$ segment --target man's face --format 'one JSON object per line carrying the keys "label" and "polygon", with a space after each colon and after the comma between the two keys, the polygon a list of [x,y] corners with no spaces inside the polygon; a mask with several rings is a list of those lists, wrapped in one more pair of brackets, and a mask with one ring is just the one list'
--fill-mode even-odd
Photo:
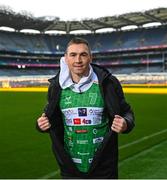
{"label": "man's face", "polygon": [[68,47],[67,52],[65,55],[65,59],[70,71],[72,76],[75,75],[79,76],[88,75],[89,69],[89,64],[91,63],[92,59],[92,57],[87,46],[84,44],[73,44]]}

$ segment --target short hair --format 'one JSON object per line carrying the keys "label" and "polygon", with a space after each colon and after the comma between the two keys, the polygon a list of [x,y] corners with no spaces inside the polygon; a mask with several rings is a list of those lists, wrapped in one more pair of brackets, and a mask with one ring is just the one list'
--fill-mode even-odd
{"label": "short hair", "polygon": [[73,37],[75,38],[71,39],[67,45],[65,53],[67,53],[67,50],[70,45],[75,44],[85,44],[88,48],[90,55],[91,53],[91,49],[89,44],[87,40],[83,38],[77,37]]}

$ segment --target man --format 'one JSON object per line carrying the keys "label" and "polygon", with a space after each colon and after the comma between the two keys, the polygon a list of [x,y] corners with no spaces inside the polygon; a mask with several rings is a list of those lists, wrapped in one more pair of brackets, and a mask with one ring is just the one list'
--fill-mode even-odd
{"label": "man", "polygon": [[53,78],[49,80],[50,84],[48,92],[48,103],[43,114],[37,121],[38,130],[45,132],[49,132],[52,142],[53,151],[58,163],[60,167],[61,174],[63,178],[100,178],[102,179],[109,178],[113,179],[118,178],[118,133],[128,133],[134,128],[134,115],[129,104],[125,100],[121,86],[118,80],[105,69],[91,63],[92,61],[92,57],[89,45],[86,40],[79,38],[74,38],[68,43],[64,58],[61,58],[60,67],[60,72]]}

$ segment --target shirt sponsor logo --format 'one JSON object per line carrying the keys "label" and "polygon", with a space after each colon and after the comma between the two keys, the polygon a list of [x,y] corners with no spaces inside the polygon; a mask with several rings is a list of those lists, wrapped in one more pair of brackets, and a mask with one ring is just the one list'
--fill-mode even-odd
{"label": "shirt sponsor logo", "polygon": [[66,117],[67,116],[76,115],[78,113],[74,110],[76,109],[68,108],[70,109],[63,109],[62,111]]}
{"label": "shirt sponsor logo", "polygon": [[79,130],[75,130],[76,133],[87,133],[89,131],[85,129],[81,129]]}
{"label": "shirt sponsor logo", "polygon": [[93,158],[89,158],[88,161],[90,163],[92,163]]}
{"label": "shirt sponsor logo", "polygon": [[81,119],[79,118],[74,118],[73,121],[75,125],[80,125],[81,123]]}
{"label": "shirt sponsor logo", "polygon": [[81,116],[87,116],[87,108],[78,108],[78,115]]}
{"label": "shirt sponsor logo", "polygon": [[74,145],[73,141],[71,140],[68,141],[69,146],[73,147]]}
{"label": "shirt sponsor logo", "polygon": [[71,96],[67,97],[65,97],[65,104],[67,105],[72,103],[71,100]]}
{"label": "shirt sponsor logo", "polygon": [[93,139],[93,144],[100,143],[103,141],[104,137],[98,137]]}
{"label": "shirt sponsor logo", "polygon": [[73,131],[72,128],[72,127],[67,128],[70,130],[68,131],[72,131],[71,132]]}
{"label": "shirt sponsor logo", "polygon": [[66,138],[68,138],[68,140],[72,140],[72,137],[70,136]]}
{"label": "shirt sponsor logo", "polygon": [[73,162],[81,164],[82,162],[82,160],[78,158],[72,158],[73,160]]}
{"label": "shirt sponsor logo", "polygon": [[70,135],[68,138],[67,136],[68,144],[69,146],[73,147],[74,143],[73,144],[72,137]]}
{"label": "shirt sponsor logo", "polygon": [[91,115],[102,116],[103,112],[103,108],[98,108],[94,109],[96,108],[91,108],[90,110],[89,108],[88,115]]}
{"label": "shirt sponsor logo", "polygon": [[103,123],[101,121],[102,117],[100,116],[98,117],[93,117],[93,124],[97,124],[95,125],[100,124]]}
{"label": "shirt sponsor logo", "polygon": [[91,154],[88,152],[77,152],[78,155],[85,156]]}
{"label": "shirt sponsor logo", "polygon": [[92,121],[91,120],[83,119],[82,122],[82,124],[92,124]]}
{"label": "shirt sponsor logo", "polygon": [[66,131],[67,135],[70,136],[72,135],[72,132],[70,131]]}
{"label": "shirt sponsor logo", "polygon": [[93,129],[93,134],[97,134],[97,129]]}
{"label": "shirt sponsor logo", "polygon": [[66,119],[66,124],[68,125],[72,124],[72,119]]}
{"label": "shirt sponsor logo", "polygon": [[76,143],[79,144],[88,144],[88,140],[77,140]]}

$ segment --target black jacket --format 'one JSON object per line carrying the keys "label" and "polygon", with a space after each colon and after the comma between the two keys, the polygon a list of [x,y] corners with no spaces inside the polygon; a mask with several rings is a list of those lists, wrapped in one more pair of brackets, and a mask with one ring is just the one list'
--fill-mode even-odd
{"label": "black jacket", "polygon": [[[103,140],[101,148],[97,151],[94,157],[89,170],[88,173],[83,173],[78,170],[72,160],[69,156],[67,152],[65,152],[64,145],[64,130],[62,116],[59,105],[59,99],[61,92],[61,88],[59,84],[59,73],[54,78],[50,79],[50,85],[48,91],[48,103],[45,109],[46,116],[48,117],[51,124],[51,127],[48,132],[49,132],[52,142],[52,146],[54,154],[60,167],[62,177],[67,178],[74,178],[105,179],[107,178],[114,179],[118,178],[118,137],[116,132],[110,131]],[[132,110],[129,104],[125,100],[122,88],[117,78],[110,74],[107,70],[100,67],[92,64],[93,69],[96,74],[98,78],[101,92],[104,99],[105,105],[105,111],[110,119],[109,126],[111,127],[112,122],[115,114],[117,114],[125,118],[128,127],[125,133],[130,132],[134,126],[134,115]]]}

